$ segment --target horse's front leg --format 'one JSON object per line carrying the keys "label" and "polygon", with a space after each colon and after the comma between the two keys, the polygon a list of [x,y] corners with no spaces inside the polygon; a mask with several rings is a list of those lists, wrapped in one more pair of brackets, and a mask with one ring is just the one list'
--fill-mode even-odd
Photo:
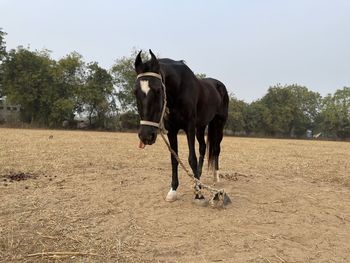
{"label": "horse's front leg", "polygon": [[[178,162],[175,157],[171,154],[172,173],[172,177],[171,188],[167,195],[165,200],[169,202],[172,202],[177,200],[177,196],[176,191],[178,187],[179,183],[178,178]],[[176,131],[169,131],[168,134],[168,138],[171,148],[176,152],[174,153],[178,154],[178,143],[177,138],[178,130],[174,130]]]}
{"label": "horse's front leg", "polygon": [[[200,179],[200,176],[198,172],[197,158],[195,150],[195,132],[196,132],[194,124],[190,124],[186,132],[188,145],[189,149],[189,156],[188,160],[192,170],[195,178]],[[195,199],[203,199],[204,201],[204,196],[201,194],[196,194]]]}

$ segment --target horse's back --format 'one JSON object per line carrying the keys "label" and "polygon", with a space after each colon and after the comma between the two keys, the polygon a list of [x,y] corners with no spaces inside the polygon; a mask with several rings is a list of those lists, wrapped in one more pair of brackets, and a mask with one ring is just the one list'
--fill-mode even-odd
{"label": "horse's back", "polygon": [[[227,118],[228,98],[227,91],[225,85],[218,80],[211,78],[198,79],[190,68],[185,64],[183,60],[177,61],[166,58],[161,58],[159,61],[163,75],[165,78],[165,84],[170,96],[168,101],[170,107],[174,107],[181,110],[182,113],[186,113],[184,120],[188,118],[193,118],[190,116],[196,116],[196,126],[202,126],[207,125],[215,116],[219,115],[226,119]],[[197,113],[194,115],[191,113]]]}

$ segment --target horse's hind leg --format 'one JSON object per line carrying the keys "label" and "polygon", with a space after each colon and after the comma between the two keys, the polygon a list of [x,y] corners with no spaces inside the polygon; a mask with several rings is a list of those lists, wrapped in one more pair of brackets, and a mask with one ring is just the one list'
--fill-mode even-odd
{"label": "horse's hind leg", "polygon": [[218,182],[219,180],[219,157],[221,149],[220,145],[223,138],[223,131],[226,120],[225,118],[218,116],[217,116],[210,122],[209,127],[211,135],[210,141],[211,139],[211,145],[212,149],[211,149],[214,168],[213,170],[214,182]]}
{"label": "horse's hind leg", "polygon": [[199,153],[200,153],[198,165],[198,175],[200,179],[200,177],[202,173],[202,168],[203,166],[206,149],[205,136],[205,132],[206,126],[201,126],[203,127],[198,127],[196,130],[196,134],[197,140],[199,143]]}

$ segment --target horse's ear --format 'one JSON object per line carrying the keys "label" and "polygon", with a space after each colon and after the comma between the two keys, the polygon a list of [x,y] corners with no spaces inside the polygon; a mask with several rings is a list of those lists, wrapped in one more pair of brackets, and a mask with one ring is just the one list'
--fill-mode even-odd
{"label": "horse's ear", "polygon": [[149,50],[151,57],[151,62],[154,70],[159,71],[160,68],[158,60],[154,54],[151,50],[150,48]]}
{"label": "horse's ear", "polygon": [[156,56],[154,54],[150,48],[149,51],[151,55],[151,59],[153,60],[157,60]]}
{"label": "horse's ear", "polygon": [[135,70],[138,74],[139,72],[140,74],[141,70],[142,65],[143,65],[141,56],[142,50],[138,53],[138,54],[135,60],[134,67],[135,65]]}

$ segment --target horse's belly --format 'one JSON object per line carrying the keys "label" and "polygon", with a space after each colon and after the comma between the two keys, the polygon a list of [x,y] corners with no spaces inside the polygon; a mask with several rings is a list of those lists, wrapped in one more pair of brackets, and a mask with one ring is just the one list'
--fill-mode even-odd
{"label": "horse's belly", "polygon": [[200,127],[208,125],[211,120],[215,117],[216,113],[216,110],[215,112],[199,113],[197,117],[196,124],[197,127]]}
{"label": "horse's belly", "polygon": [[168,115],[165,119],[165,125],[166,129],[170,129],[173,127],[175,127],[181,129],[185,129],[187,126],[189,121],[184,117],[186,116],[180,113],[182,112],[178,111],[174,111]]}
{"label": "horse's belly", "polygon": [[201,126],[208,125],[209,123],[215,116],[218,112],[218,108],[221,102],[220,98],[214,92],[213,96],[209,97],[212,99],[205,101],[201,102],[198,106],[197,111],[196,126],[200,127]]}

